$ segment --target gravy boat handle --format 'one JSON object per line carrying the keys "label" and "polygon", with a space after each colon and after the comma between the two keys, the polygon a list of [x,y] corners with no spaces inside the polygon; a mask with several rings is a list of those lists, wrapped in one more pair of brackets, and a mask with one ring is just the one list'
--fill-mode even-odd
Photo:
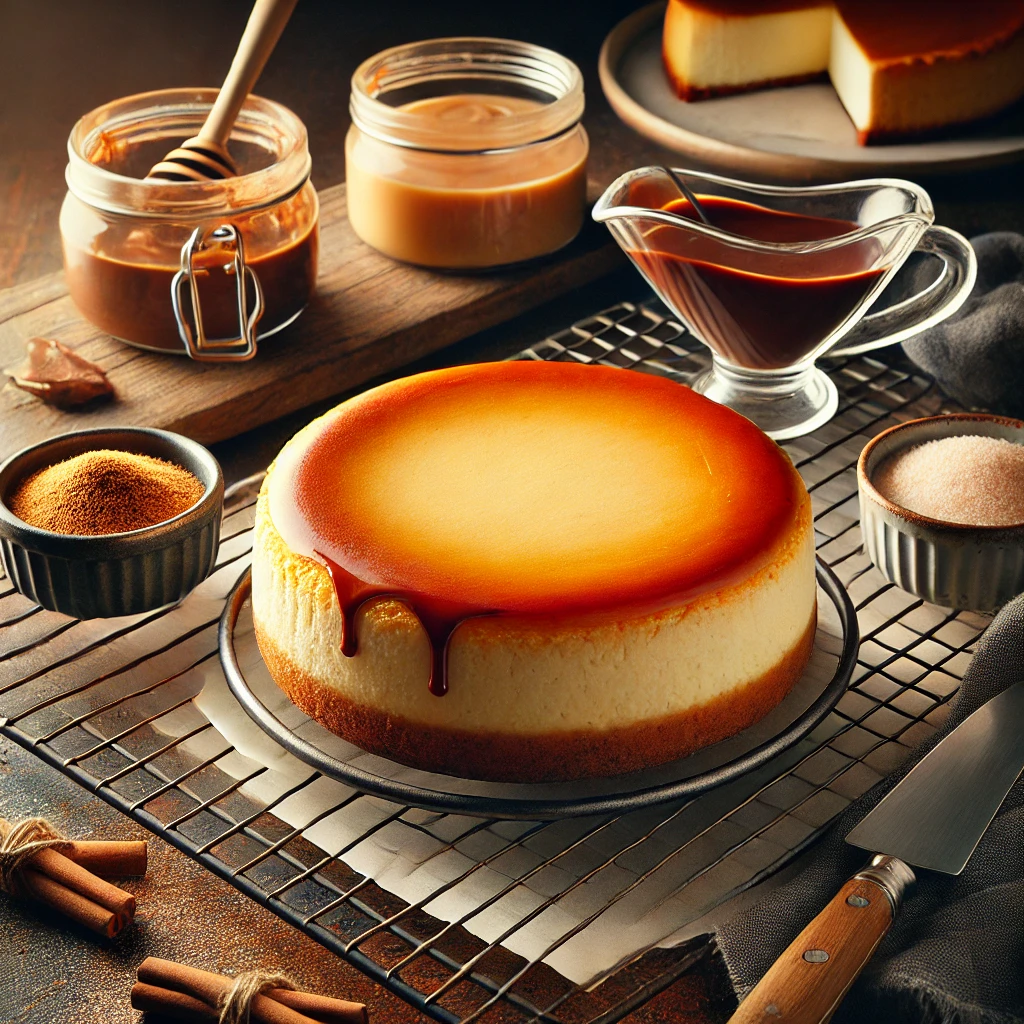
{"label": "gravy boat handle", "polygon": [[824,353],[831,357],[842,357],[855,355],[903,341],[945,320],[961,307],[973,288],[977,273],[977,259],[968,240],[954,230],[932,225],[924,233],[914,251],[937,255],[943,261],[943,268],[937,279],[915,295],[883,310],[865,315],[842,339],[842,344]]}

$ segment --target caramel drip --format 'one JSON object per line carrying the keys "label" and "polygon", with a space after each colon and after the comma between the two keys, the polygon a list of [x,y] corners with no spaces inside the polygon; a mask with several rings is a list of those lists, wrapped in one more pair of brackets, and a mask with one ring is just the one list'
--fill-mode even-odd
{"label": "caramel drip", "polygon": [[342,624],[340,648],[344,656],[352,657],[357,653],[358,645],[355,628],[355,618],[360,609],[368,602],[384,598],[399,602],[418,618],[429,638],[432,654],[429,689],[434,696],[442,697],[448,692],[448,651],[452,635],[465,619],[496,613],[476,609],[454,602],[433,599],[425,595],[408,593],[379,584],[366,583],[320,552],[313,552],[323,562],[331,578],[341,613]]}

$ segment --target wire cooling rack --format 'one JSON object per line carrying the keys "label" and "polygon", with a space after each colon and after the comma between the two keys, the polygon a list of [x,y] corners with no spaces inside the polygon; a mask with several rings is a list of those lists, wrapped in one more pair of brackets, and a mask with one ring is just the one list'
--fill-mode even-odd
{"label": "wire cooling rack", "polygon": [[[273,750],[238,749],[231,726],[206,715],[217,681],[216,629],[225,594],[246,564],[258,477],[243,482],[229,493],[217,571],[181,608],[128,619],[78,622],[31,605],[0,579],[0,731],[180,849],[434,1018],[452,1024],[479,1019],[613,1024],[677,980],[707,949],[706,944],[671,945],[677,928],[775,872],[815,839],[839,811],[895,766],[941,723],[987,618],[928,605],[885,582],[863,552],[857,514],[856,460],[866,440],[891,424],[942,410],[944,402],[932,384],[889,351],[881,358],[856,357],[828,366],[841,396],[836,418],[813,434],[784,444],[807,483],[813,500],[818,552],[846,584],[856,606],[863,640],[853,683],[828,720],[790,756],[712,805],[706,797],[677,801],[635,816],[611,815],[568,822],[501,822],[419,811],[350,790],[338,795],[314,772],[292,778]],[[606,363],[686,381],[707,366],[705,351],[658,307],[621,303],[526,350],[520,357]],[[591,958],[612,936],[620,943],[610,964]],[[349,831],[323,844],[318,831],[340,820]],[[474,900],[452,903],[456,895],[475,885]],[[409,880],[431,879],[416,898]],[[294,807],[306,806],[298,825]]]}

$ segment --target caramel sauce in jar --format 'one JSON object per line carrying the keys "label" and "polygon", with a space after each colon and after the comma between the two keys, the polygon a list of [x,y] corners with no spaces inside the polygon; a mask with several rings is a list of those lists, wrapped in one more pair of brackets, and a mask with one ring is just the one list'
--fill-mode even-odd
{"label": "caramel sauce in jar", "polygon": [[[115,338],[140,347],[174,353],[186,352],[172,304],[172,282],[182,266],[182,251],[198,227],[206,238],[191,260],[206,338],[213,340],[238,338],[241,331],[233,247],[208,235],[221,225],[233,226],[242,240],[245,264],[259,282],[264,308],[255,330],[261,339],[291,323],[304,309],[315,288],[319,252],[318,199],[309,179],[310,162],[304,126],[287,108],[257,97],[248,98],[235,127],[230,146],[239,163],[240,176],[220,181],[185,183],[142,180],[152,163],[181,140],[197,133],[216,90],[168,90],[120,99],[83,117],[69,138],[68,192],[59,217],[65,268],[70,295],[84,317]],[[195,320],[187,284],[181,290],[184,317],[194,332]],[[255,306],[255,289],[248,277],[245,285],[248,308]]]}
{"label": "caramel sauce in jar", "polygon": [[[547,255],[567,245],[580,230],[585,212],[588,139],[580,121],[583,110],[582,80],[574,64],[544,48],[504,40],[463,39],[427,41],[385,51],[364,63],[353,77],[352,125],[345,143],[349,219],[357,235],[380,252],[404,262],[440,269],[473,270],[505,266]],[[543,65],[546,74],[527,73],[527,61]],[[412,60],[418,69],[413,85],[404,69]]]}

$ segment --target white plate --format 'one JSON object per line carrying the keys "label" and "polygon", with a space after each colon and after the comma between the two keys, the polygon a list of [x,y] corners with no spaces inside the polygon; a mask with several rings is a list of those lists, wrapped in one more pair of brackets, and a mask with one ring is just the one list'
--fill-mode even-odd
{"label": "white plate", "polygon": [[855,129],[831,86],[825,83],[770,89],[689,103],[678,99],[669,84],[661,59],[661,29],[665,2],[658,0],[627,17],[606,38],[599,60],[600,81],[608,101],[623,121],[645,136],[688,157],[727,172],[782,179],[831,180],[865,176],[963,171],[1016,161],[1024,157],[1024,105],[1020,104],[1005,114],[956,137],[890,145],[858,146]]}

